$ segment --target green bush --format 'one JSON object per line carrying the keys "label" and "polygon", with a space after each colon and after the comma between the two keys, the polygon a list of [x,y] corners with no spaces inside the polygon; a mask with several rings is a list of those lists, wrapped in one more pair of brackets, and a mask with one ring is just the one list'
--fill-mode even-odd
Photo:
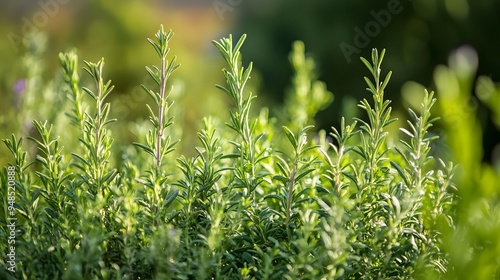
{"label": "green bush", "polygon": [[[174,123],[173,108],[168,80],[178,66],[175,57],[168,58],[171,33],[162,28],[150,42],[159,57],[159,65],[145,68],[158,87],[154,89],[143,86],[153,102],[143,105],[149,110],[149,124],[138,123],[134,131],[144,132],[136,143],[125,143],[114,137],[111,129],[121,121],[109,117],[113,106],[105,102],[114,87],[103,76],[103,59],[95,63],[85,61],[85,69],[94,85],[81,88],[77,53],[71,52],[59,55],[63,79],[54,81],[57,96],[48,122],[35,120],[31,125],[37,132],[29,137],[29,144],[14,135],[3,140],[14,161],[3,169],[1,180],[3,198],[0,202],[5,214],[0,216],[0,248],[3,279],[370,279],[446,277],[458,262],[452,262],[444,235],[455,231],[455,186],[452,180],[455,166],[441,159],[432,147],[437,136],[429,131],[436,120],[430,112],[436,101],[432,92],[420,91],[421,103],[419,110],[408,109],[409,120],[398,133],[389,134],[387,127],[396,121],[391,115],[390,101],[384,98],[384,90],[392,74],[382,75],[381,66],[385,52],[372,51],[371,62],[362,58],[371,76],[365,79],[372,101],[364,99],[358,104],[366,113],[366,120],[341,121],[341,126],[329,135],[324,131],[315,131],[312,125],[315,114],[331,102],[332,97],[321,82],[315,80],[312,61],[304,55],[304,46],[297,42],[290,58],[295,70],[293,84],[281,118],[270,118],[266,107],[257,112],[252,107],[253,94],[245,90],[253,65],[241,66],[240,50],[246,36],[234,43],[231,37],[214,42],[228,66],[222,71],[227,84],[216,86],[234,102],[227,120],[205,118],[198,134],[199,146],[190,148],[197,154],[189,157],[178,154],[180,128]],[[15,254],[15,263],[9,263],[11,249]]]}

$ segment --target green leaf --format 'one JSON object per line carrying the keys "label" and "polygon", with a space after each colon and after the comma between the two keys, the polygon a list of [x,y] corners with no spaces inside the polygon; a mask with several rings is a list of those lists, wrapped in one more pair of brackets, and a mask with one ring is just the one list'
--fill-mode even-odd
{"label": "green leaf", "polygon": [[304,177],[317,169],[313,168],[309,168],[305,170],[304,170],[297,174],[295,179],[297,183],[299,181]]}
{"label": "green leaf", "polygon": [[368,86],[368,89],[367,90],[373,93],[376,93],[377,92],[376,87],[375,87],[370,79],[366,77],[364,77],[364,79]]}
{"label": "green leaf", "polygon": [[298,144],[294,134],[290,129],[285,126],[282,126],[283,129],[289,141],[292,145],[294,149],[297,149]]}
{"label": "green leaf", "polygon": [[414,137],[415,137],[412,133],[407,130],[403,128],[400,128],[400,132],[401,131],[409,136],[413,138]]}
{"label": "green leaf", "polygon": [[387,75],[384,81],[381,86],[381,89],[384,90],[390,80],[390,79],[392,75],[392,71],[390,71]]}
{"label": "green leaf", "polygon": [[360,57],[360,59],[363,63],[368,69],[370,72],[371,73],[373,74],[374,72],[373,68],[370,62],[364,58],[362,57]]}
{"label": "green leaf", "polygon": [[95,100],[97,100],[97,96],[89,89],[85,87],[84,87],[81,89],[85,92]]}
{"label": "green leaf", "polygon": [[178,196],[179,190],[173,190],[175,191],[170,191],[165,198],[163,205],[164,208],[168,208],[173,202],[176,198]]}

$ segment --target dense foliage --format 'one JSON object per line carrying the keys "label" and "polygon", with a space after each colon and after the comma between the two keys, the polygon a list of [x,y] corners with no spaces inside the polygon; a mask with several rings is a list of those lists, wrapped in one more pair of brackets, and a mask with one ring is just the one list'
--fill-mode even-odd
{"label": "dense foliage", "polygon": [[[437,103],[433,93],[421,90],[418,109],[408,109],[409,120],[393,134],[387,129],[397,121],[391,115],[391,102],[383,96],[392,73],[383,74],[381,66],[386,51],[373,50],[370,61],[362,59],[370,75],[365,80],[369,94],[358,105],[367,114],[367,119],[341,120],[341,126],[328,133],[313,129],[313,116],[332,101],[332,96],[321,82],[314,79],[312,60],[304,55],[304,45],[297,41],[290,57],[294,70],[293,87],[282,110],[283,118],[269,118],[267,107],[257,111],[252,106],[255,95],[245,89],[252,72],[252,64],[242,66],[240,51],[246,36],[233,43],[232,36],[213,42],[228,65],[222,71],[227,84],[216,86],[234,102],[226,120],[208,117],[203,120],[194,157],[179,154],[181,127],[176,127],[174,116],[183,111],[175,109],[169,79],[178,66],[175,57],[169,58],[169,43],[173,33],[164,31],[162,27],[150,42],[159,57],[159,64],[145,69],[157,86],[142,86],[153,101],[143,105],[149,112],[149,121],[127,127],[137,138],[137,142],[125,143],[114,136],[113,127],[120,126],[120,119],[110,119],[111,104],[106,102],[114,87],[103,76],[104,61],[84,62],[91,86],[81,87],[78,57],[75,52],[60,54],[62,78],[57,80],[44,101],[31,94],[37,91],[29,83],[21,103],[26,106],[25,117],[43,101],[47,121],[35,120],[23,128],[29,141],[15,135],[3,141],[13,161],[1,171],[2,198],[0,202],[5,214],[0,216],[2,278],[33,279],[368,279],[443,277],[453,274],[458,263],[444,236],[456,231],[454,199],[457,193],[452,179],[456,169],[454,165],[438,157],[433,144],[439,136],[430,131],[436,119],[431,116],[431,108]],[[15,252],[14,269],[9,261],[11,229],[12,217],[17,218],[14,228]],[[498,276],[498,268],[493,268],[488,274]]]}

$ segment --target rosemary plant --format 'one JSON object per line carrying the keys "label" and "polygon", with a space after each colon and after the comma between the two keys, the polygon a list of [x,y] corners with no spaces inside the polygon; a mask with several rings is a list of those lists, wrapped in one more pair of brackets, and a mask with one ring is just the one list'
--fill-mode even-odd
{"label": "rosemary plant", "polygon": [[228,63],[229,69],[223,69],[223,73],[226,79],[227,84],[227,88],[219,85],[216,86],[230,96],[236,107],[236,112],[231,111],[228,126],[240,136],[242,142],[232,142],[236,149],[236,153],[239,158],[239,162],[235,171],[235,176],[237,181],[236,186],[244,189],[244,196],[248,195],[255,197],[255,190],[263,180],[264,174],[258,174],[257,169],[258,163],[268,157],[266,150],[259,150],[257,143],[265,134],[254,135],[255,123],[249,120],[251,103],[255,96],[251,93],[246,96],[244,91],[252,70],[252,62],[246,69],[240,66],[240,50],[247,36],[243,34],[234,47],[232,37],[224,38],[220,42],[214,41],[215,46],[218,48],[224,60]]}
{"label": "rosemary plant", "polygon": [[102,76],[104,61],[102,58],[99,62],[93,63],[85,61],[86,66],[85,70],[87,71],[94,81],[96,86],[96,93],[84,86],[83,89],[95,102],[95,116],[85,115],[84,120],[83,134],[81,140],[83,146],[84,156],[72,153],[76,160],[75,167],[81,170],[84,175],[81,175],[83,180],[88,186],[88,190],[86,190],[93,200],[98,193],[104,194],[105,190],[113,180],[117,174],[117,170],[113,169],[109,170],[110,160],[111,155],[110,150],[113,140],[106,126],[117,120],[108,118],[110,107],[110,103],[103,103],[107,96],[109,95],[113,88],[110,81],[104,83]]}
{"label": "rosemary plant", "polygon": [[63,74],[65,82],[69,86],[69,90],[67,96],[73,108],[72,107],[71,113],[65,113],[69,118],[71,123],[77,127],[78,129],[83,130],[84,126],[84,113],[87,109],[83,107],[83,95],[79,87],[79,76],[77,71],[78,67],[78,57],[75,50],[68,53],[59,53],[59,60]]}
{"label": "rosemary plant", "polygon": [[292,51],[289,57],[290,63],[294,71],[294,75],[292,78],[292,87],[289,91],[284,105],[285,109],[284,116],[286,116],[286,126],[293,131],[297,131],[305,126],[314,124],[314,118],[316,113],[329,105],[333,100],[333,94],[326,89],[326,84],[318,80],[314,71],[315,67],[314,60],[310,57],[306,56],[304,43],[300,41],[295,41],[292,46]]}
{"label": "rosemary plant", "polygon": [[284,186],[280,195],[268,196],[270,198],[274,197],[279,200],[283,210],[285,218],[285,223],[288,225],[291,221],[298,213],[294,211],[301,203],[308,199],[302,197],[305,192],[309,191],[308,187],[297,190],[297,187],[302,180],[310,173],[315,171],[314,164],[315,158],[306,159],[307,157],[307,152],[318,148],[318,146],[308,146],[306,132],[313,127],[311,126],[304,127],[296,136],[288,127],[283,127],[285,133],[293,148],[293,151],[291,156],[284,152],[280,152],[281,156],[278,156],[279,161],[276,163],[282,175],[275,176],[275,179],[281,182]]}
{"label": "rosemary plant", "polygon": [[[148,39],[159,58],[159,65],[145,68],[157,85],[156,90],[142,86],[154,102],[148,107],[150,128],[144,132],[145,141],[117,148],[109,128],[123,123],[109,118],[112,105],[106,102],[113,88],[110,81],[104,83],[102,59],[96,63],[84,62],[95,88],[81,87],[78,72],[78,57],[74,51],[59,56],[65,88],[55,80],[53,89],[66,93],[67,101],[61,105],[72,127],[67,134],[78,134],[79,143],[61,135],[59,127],[66,125],[56,112],[45,121],[34,120],[32,124],[37,133],[2,140],[14,161],[0,172],[1,191],[6,194],[0,202],[5,215],[0,215],[0,239],[15,239],[15,266],[11,267],[7,257],[12,248],[0,241],[1,265],[9,269],[0,271],[1,279],[370,279],[441,277],[454,268],[445,249],[449,248],[443,238],[456,227],[451,205],[454,200],[454,165],[437,157],[432,144],[437,139],[431,131],[435,119],[430,113],[435,101],[434,95],[424,91],[420,110],[409,110],[408,126],[400,129],[404,138],[398,142],[399,135],[389,135],[387,127],[392,123],[390,101],[384,99],[384,91],[391,75],[383,77],[381,67],[385,52],[372,51],[372,62],[362,59],[373,79],[364,78],[374,102],[363,99],[359,105],[367,114],[367,119],[341,120],[340,128],[333,128],[331,135],[336,141],[330,144],[325,131],[314,131],[313,116],[332,99],[325,87],[314,75],[314,62],[305,56],[303,43],[295,43],[291,58],[295,73],[283,118],[271,118],[267,107],[253,117],[252,105],[255,95],[246,91],[253,65],[242,66],[240,51],[246,37],[242,36],[234,45],[232,36],[213,42],[228,66],[223,71],[227,86],[216,86],[230,97],[234,105],[224,128],[220,119],[206,117],[198,134],[199,147],[191,147],[195,155],[174,157],[177,142],[172,140],[175,113],[169,83],[171,75],[178,67],[175,57],[169,59],[169,45],[173,33],[160,27],[155,40]],[[9,216],[17,219],[16,230],[11,230]],[[24,136],[31,140],[26,146]]]}
{"label": "rosemary plant", "polygon": [[157,225],[159,221],[164,221],[167,213],[166,210],[170,204],[174,201],[178,193],[177,189],[173,191],[168,183],[167,185],[168,173],[163,169],[165,156],[169,153],[173,151],[176,142],[172,142],[170,135],[167,134],[168,127],[172,125],[173,117],[168,115],[169,110],[173,103],[168,98],[170,90],[167,89],[167,82],[170,76],[179,66],[176,62],[176,56],[169,61],[167,57],[170,50],[169,46],[169,42],[173,35],[171,29],[167,34],[161,25],[161,29],[156,33],[156,42],[151,39],[148,40],[155,50],[160,60],[160,66],[146,67],[147,72],[153,79],[159,87],[157,93],[143,85],[144,90],[151,96],[157,107],[156,112],[147,104],[150,115],[150,121],[154,128],[146,135],[146,144],[133,143],[138,147],[150,155],[154,158],[154,163],[148,172],[144,179],[138,179],[146,187],[145,194],[146,199],[140,201],[146,208],[146,214],[151,217],[153,224]]}

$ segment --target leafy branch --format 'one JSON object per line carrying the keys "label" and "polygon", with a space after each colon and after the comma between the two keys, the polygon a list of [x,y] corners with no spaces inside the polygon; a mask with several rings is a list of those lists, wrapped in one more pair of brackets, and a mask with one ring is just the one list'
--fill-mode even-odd
{"label": "leafy branch", "polygon": [[86,87],[81,88],[95,101],[95,112],[94,117],[85,112],[84,119],[83,134],[80,141],[84,148],[83,157],[75,153],[72,154],[76,161],[73,165],[83,172],[80,175],[89,188],[87,191],[90,196],[95,198],[95,196],[99,191],[104,195],[104,188],[108,187],[110,182],[113,181],[118,172],[115,169],[109,170],[111,151],[111,147],[113,140],[106,126],[117,120],[108,118],[110,107],[110,103],[103,103],[113,89],[110,81],[105,83],[102,77],[104,60],[102,59],[96,63],[84,61],[85,65],[84,69],[92,78],[96,87],[96,92],[93,91]]}
{"label": "leafy branch", "polygon": [[250,123],[249,118],[251,102],[255,97],[251,92],[247,97],[244,92],[252,70],[252,63],[249,64],[247,68],[240,66],[241,62],[240,51],[247,35],[243,35],[233,48],[233,40],[231,34],[228,38],[224,38],[219,41],[212,41],[219,50],[222,56],[228,64],[229,69],[222,69],[226,80],[227,86],[215,85],[230,97],[236,106],[236,111],[230,111],[230,121],[227,125],[233,130],[238,133],[242,140],[240,143],[232,142],[238,152],[237,155],[240,160],[236,173],[237,178],[245,189],[246,193],[255,195],[254,191],[263,179],[263,174],[257,174],[256,167],[258,163],[268,157],[266,150],[259,150],[257,143],[264,135],[264,133],[254,136],[255,122]]}
{"label": "leafy branch", "polygon": [[376,182],[380,164],[386,159],[382,158],[387,150],[382,151],[387,133],[383,129],[397,119],[390,119],[391,108],[390,106],[391,100],[384,100],[384,91],[393,72],[389,72],[382,82],[381,71],[381,66],[385,53],[385,49],[379,54],[375,48],[372,52],[372,64],[364,58],[360,58],[372,75],[373,81],[366,77],[364,79],[368,86],[367,90],[372,93],[374,104],[373,108],[370,103],[364,98],[358,106],[365,110],[367,113],[369,121],[367,122],[358,118],[355,119],[361,123],[360,129],[365,133],[361,134],[362,141],[361,145],[355,150],[368,164],[363,172],[367,174],[367,179],[364,186],[371,185],[375,185],[383,182]]}
{"label": "leafy branch", "polygon": [[84,125],[84,113],[87,109],[83,107],[83,95],[79,87],[78,62],[78,57],[75,50],[68,53],[59,53],[59,61],[62,72],[66,83],[69,87],[69,90],[67,96],[73,106],[71,113],[64,113],[69,117],[72,124],[76,126],[83,131]]}
{"label": "leafy branch", "polygon": [[148,39],[148,41],[154,48],[160,60],[160,66],[146,67],[146,70],[158,86],[160,90],[156,91],[149,89],[144,85],[141,86],[151,97],[154,101],[157,107],[155,112],[147,103],[146,105],[149,111],[149,119],[153,127],[146,136],[146,144],[138,143],[133,144],[154,158],[154,165],[149,171],[149,175],[144,179],[137,179],[147,187],[146,193],[147,199],[140,202],[148,209],[147,212],[156,225],[160,216],[159,210],[167,208],[177,198],[178,191],[171,191],[170,186],[166,184],[167,174],[163,169],[164,161],[165,156],[173,151],[176,143],[171,141],[171,137],[166,132],[167,128],[173,124],[173,117],[169,115],[169,110],[173,103],[168,100],[171,89],[167,91],[167,83],[170,76],[179,66],[176,62],[175,56],[169,61],[167,57],[170,50],[169,46],[169,42],[173,35],[172,29],[165,33],[163,26],[161,26],[160,30],[155,34],[156,40]]}
{"label": "leafy branch", "polygon": [[266,196],[269,198],[276,198],[280,201],[285,213],[286,223],[288,225],[293,217],[293,213],[292,210],[298,208],[301,203],[310,199],[310,197],[302,198],[309,189],[307,188],[303,188],[296,191],[297,186],[307,175],[316,170],[313,166],[315,162],[315,158],[305,159],[308,152],[317,149],[319,146],[312,146],[308,145],[306,131],[312,128],[312,126],[306,126],[296,134],[286,127],[283,127],[285,134],[293,148],[291,156],[284,152],[280,152],[280,156],[277,157],[279,161],[276,164],[282,175],[275,176],[274,179],[278,180],[285,186],[282,190],[283,196],[273,195]]}

